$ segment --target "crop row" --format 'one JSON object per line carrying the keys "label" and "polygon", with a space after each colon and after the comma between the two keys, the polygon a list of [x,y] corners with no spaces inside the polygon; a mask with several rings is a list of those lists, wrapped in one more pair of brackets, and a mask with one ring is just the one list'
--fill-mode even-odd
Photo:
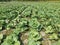
{"label": "crop row", "polygon": [[[27,4],[27,5],[24,3],[18,3],[14,4],[16,3],[10,4],[11,3],[6,4],[5,2],[6,5],[3,4],[5,3],[1,4],[0,5],[0,32],[2,32],[0,35],[0,45],[23,45],[21,44],[27,45],[40,45],[41,44],[43,40],[40,40],[44,38],[40,33],[42,31],[47,35],[48,35],[49,41],[55,40],[59,40],[60,38],[60,6],[59,8],[60,4],[60,3],[55,3],[57,4],[53,3],[42,3],[44,4],[40,3],[36,4],[36,5],[32,3],[33,4]],[[28,42],[26,41],[25,43],[27,42],[27,43],[28,44],[24,44],[25,39],[24,38],[24,42],[22,38],[21,40],[21,34],[25,32],[29,34],[26,36],[28,36],[27,40],[28,40]],[[2,31],[7,31],[7,34],[4,34],[6,33]],[[45,37],[47,38],[47,36]]]}

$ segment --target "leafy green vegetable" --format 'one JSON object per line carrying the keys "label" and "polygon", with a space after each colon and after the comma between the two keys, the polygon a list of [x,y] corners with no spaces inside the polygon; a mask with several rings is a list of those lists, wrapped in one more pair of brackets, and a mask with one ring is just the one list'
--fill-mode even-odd
{"label": "leafy green vegetable", "polygon": [[[22,2],[24,3],[20,2],[4,2],[2,3],[1,1],[0,6],[0,31],[1,33],[2,31],[2,34],[0,33],[0,41],[0,45],[22,45],[23,41],[24,43],[23,39],[20,38],[24,35],[22,34],[24,34],[29,32],[29,36],[28,34],[26,34],[28,38],[28,45],[40,45],[43,40],[39,40],[42,38],[45,38],[40,35],[40,31],[46,31],[44,32],[48,35],[48,39],[52,40],[50,41],[54,40],[56,41],[56,40],[60,40],[60,3],[58,2],[45,2],[47,3],[43,2],[45,3],[41,2],[43,3],[39,2],[40,3],[32,2]],[[8,35],[7,34],[9,31],[10,33],[10,30],[14,31]],[[60,43],[60,41],[57,41],[59,43],[55,44],[52,45],[59,45]],[[3,32],[4,30],[8,31],[6,32]],[[6,34],[3,35],[3,33],[6,33]]]}
{"label": "leafy green vegetable", "polygon": [[33,28],[38,28],[38,27],[40,24],[37,20],[36,18],[31,18],[33,19],[29,20],[29,26]]}

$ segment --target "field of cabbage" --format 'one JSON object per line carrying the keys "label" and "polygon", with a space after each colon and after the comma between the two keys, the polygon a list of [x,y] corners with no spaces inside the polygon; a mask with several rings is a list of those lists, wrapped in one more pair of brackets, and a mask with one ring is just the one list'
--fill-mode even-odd
{"label": "field of cabbage", "polygon": [[0,45],[60,45],[60,2],[0,2]]}

